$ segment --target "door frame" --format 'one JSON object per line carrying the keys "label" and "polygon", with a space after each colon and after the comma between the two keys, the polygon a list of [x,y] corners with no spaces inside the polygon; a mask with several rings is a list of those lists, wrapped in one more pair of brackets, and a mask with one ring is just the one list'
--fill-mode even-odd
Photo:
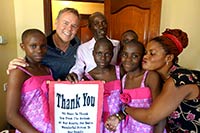
{"label": "door frame", "polygon": [[[43,0],[44,14],[44,31],[46,35],[49,35],[52,31],[53,30],[52,25],[52,6],[51,1],[53,0]],[[72,1],[87,2],[91,2],[100,3],[104,3],[104,0],[74,0]],[[67,0],[59,0],[62,1],[69,1]]]}

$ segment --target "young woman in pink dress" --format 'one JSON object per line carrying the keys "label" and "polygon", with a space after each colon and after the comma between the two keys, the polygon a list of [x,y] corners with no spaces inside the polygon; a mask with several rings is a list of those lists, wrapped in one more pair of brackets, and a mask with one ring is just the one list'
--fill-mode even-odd
{"label": "young woman in pink dress", "polygon": [[[113,65],[110,63],[113,55],[113,46],[111,42],[111,41],[106,38],[102,38],[102,39],[97,40],[94,47],[93,54],[94,59],[97,65],[94,69],[87,73],[85,73],[85,76],[87,80],[100,80],[105,81],[104,87],[104,91],[103,110],[101,128],[101,133],[110,133],[110,131],[105,128],[104,123],[108,117],[109,116],[118,112],[121,108],[120,96],[121,90],[120,71],[120,67],[118,66]],[[122,131],[121,124],[119,124],[117,128],[115,133],[121,133]]]}
{"label": "young woman in pink dress", "polygon": [[46,84],[46,80],[53,80],[51,72],[49,68],[41,64],[42,59],[46,53],[47,49],[47,42],[44,33],[37,29],[29,29],[24,31],[22,35],[22,43],[20,44],[21,48],[25,51],[25,59],[30,65],[24,68],[20,67],[16,69],[11,70],[9,75],[6,102],[7,107],[6,108],[6,113],[7,119],[10,124],[16,128],[16,132],[40,133],[51,133],[52,131],[50,122],[49,117],[48,94],[48,90]]}
{"label": "young woman in pink dress", "polygon": [[[124,46],[121,53],[121,62],[124,69],[127,73],[123,76],[122,81],[122,92],[123,92],[120,96],[120,98],[124,105],[132,107],[137,107],[144,108],[146,109],[150,107],[153,100],[157,97],[160,92],[161,84],[161,82],[159,74],[153,71],[148,71],[143,69],[142,66],[142,62],[143,56],[145,52],[145,49],[142,43],[141,43],[136,40],[132,40],[124,45]],[[113,126],[117,126],[119,122],[122,123],[123,133],[161,133],[165,132],[165,120],[162,121],[158,123],[153,126],[146,124],[140,122],[134,119],[128,114],[124,111],[124,107],[122,107],[122,111],[116,114],[111,116],[107,121],[105,126],[106,126],[110,127],[109,122],[114,122]],[[123,121],[121,120],[124,119]]]}

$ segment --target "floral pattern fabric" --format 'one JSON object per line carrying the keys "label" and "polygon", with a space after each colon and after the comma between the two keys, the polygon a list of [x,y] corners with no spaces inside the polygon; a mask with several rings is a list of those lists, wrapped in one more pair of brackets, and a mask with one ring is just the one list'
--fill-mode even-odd
{"label": "floral pattern fabric", "polygon": [[[172,112],[170,116],[168,118],[168,125],[172,133],[198,133],[200,130],[200,94],[197,98],[190,100],[183,100],[176,110]],[[200,73],[199,71],[191,70],[184,69],[178,66],[173,66],[175,67],[172,67],[170,76],[172,77],[177,88],[178,87],[182,85],[193,84],[197,84],[200,88]]]}

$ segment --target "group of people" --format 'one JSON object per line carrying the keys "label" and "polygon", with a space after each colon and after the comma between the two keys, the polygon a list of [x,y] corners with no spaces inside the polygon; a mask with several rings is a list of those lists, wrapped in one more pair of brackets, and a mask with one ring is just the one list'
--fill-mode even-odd
{"label": "group of people", "polygon": [[79,27],[80,19],[78,11],[72,8],[63,8],[59,13],[56,19],[55,26],[55,30],[47,38],[39,29],[29,29],[23,32],[21,47],[26,53],[25,58],[18,58],[11,61],[7,71],[9,74],[6,105],[7,103],[6,112],[8,122],[16,128],[18,132],[27,132],[32,133],[43,132],[48,133],[52,132],[49,115],[48,102],[48,90],[45,80],[68,80],[75,83],[82,79],[87,80],[101,80],[105,81],[104,89],[103,112],[101,126],[101,132],[132,133],[149,133],[153,132],[158,133],[169,132],[196,132],[200,131],[200,107],[200,72],[183,68],[178,65],[178,56],[188,44],[188,37],[186,33],[179,29],[167,29],[160,35],[150,40],[146,46],[139,42],[137,34],[133,31],[129,30],[123,33],[120,41],[108,38],[107,35],[107,22],[105,17],[102,13],[98,12],[93,13],[89,18],[88,25],[93,34],[93,38],[82,45],[76,36]]}

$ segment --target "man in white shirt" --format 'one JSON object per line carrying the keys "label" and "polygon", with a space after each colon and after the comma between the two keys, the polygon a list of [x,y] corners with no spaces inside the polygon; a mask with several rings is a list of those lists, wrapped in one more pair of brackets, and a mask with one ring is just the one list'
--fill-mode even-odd
{"label": "man in white shirt", "polygon": [[70,73],[68,74],[66,79],[70,81],[74,81],[76,82],[82,78],[85,72],[89,72],[90,71],[97,66],[95,62],[92,54],[96,40],[106,37],[111,41],[114,47],[114,55],[111,62],[112,64],[116,64],[117,62],[117,55],[120,48],[120,45],[118,40],[109,39],[106,35],[107,35],[107,21],[105,17],[102,13],[98,12],[95,12],[89,17],[88,22],[88,26],[91,31],[92,32],[94,37],[92,39],[87,42],[82,44],[78,47],[76,61],[75,65],[71,68]]}

